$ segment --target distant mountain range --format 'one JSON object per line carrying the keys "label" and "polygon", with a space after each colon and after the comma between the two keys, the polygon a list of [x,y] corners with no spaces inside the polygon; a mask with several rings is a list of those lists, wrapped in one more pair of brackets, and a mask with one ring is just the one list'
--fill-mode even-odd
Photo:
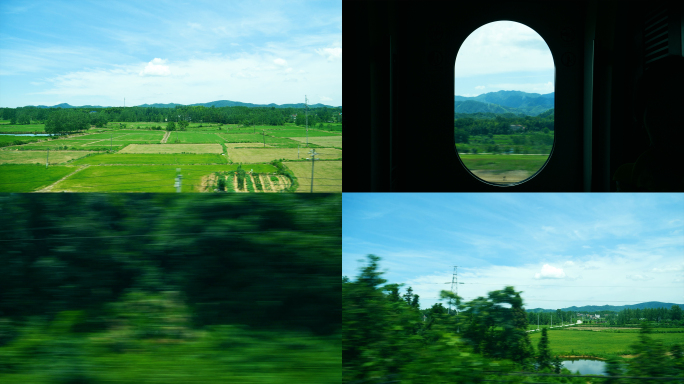
{"label": "distant mountain range", "polygon": [[[618,312],[624,309],[650,309],[663,308],[670,309],[673,305],[677,305],[684,309],[684,304],[665,303],[661,302],[654,301],[648,302],[631,305],[615,306],[608,305],[600,306],[584,306],[580,307],[574,306],[560,309],[563,311],[584,312],[613,311]],[[536,308],[526,310],[526,312],[554,312],[557,310]]]}
{"label": "distant mountain range", "polygon": [[502,114],[503,113],[512,113],[518,115],[523,115],[536,116],[550,109],[554,108],[554,92],[548,94],[528,93],[520,91],[500,91],[483,94],[475,97],[454,96],[454,113],[468,113],[489,112]]}
{"label": "distant mountain range", "polygon": [[[279,105],[271,103],[267,105],[247,103],[225,100],[221,100],[205,103],[199,103],[187,105],[188,106],[223,107],[241,106],[248,107],[264,107],[287,108],[304,108],[305,104],[304,103]],[[108,107],[87,105],[83,106],[72,106],[66,103],[62,103],[51,107],[41,105],[34,107],[38,108],[110,108]],[[148,104],[138,105],[138,107],[174,108],[176,106],[186,106],[186,105],[173,103],[163,104],[156,103],[154,104]],[[333,108],[342,108],[340,107],[334,107],[318,103],[316,104],[309,105],[309,108],[320,108],[324,107]],[[30,108],[35,106],[26,106]]]}

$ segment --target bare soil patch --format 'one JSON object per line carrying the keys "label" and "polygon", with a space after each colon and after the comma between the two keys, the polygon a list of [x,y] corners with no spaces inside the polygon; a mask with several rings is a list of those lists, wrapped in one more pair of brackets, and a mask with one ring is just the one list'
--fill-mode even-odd
{"label": "bare soil patch", "polygon": [[204,192],[209,192],[213,191],[213,186],[216,185],[218,179],[216,175],[212,174],[208,175],[201,178],[201,191]]}

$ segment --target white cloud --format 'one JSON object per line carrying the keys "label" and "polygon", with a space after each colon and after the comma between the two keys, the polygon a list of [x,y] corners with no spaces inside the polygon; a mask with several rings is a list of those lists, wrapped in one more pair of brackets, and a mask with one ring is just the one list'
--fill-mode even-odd
{"label": "white cloud", "polygon": [[653,278],[648,276],[639,274],[634,274],[636,275],[627,275],[626,277],[631,280],[639,281],[652,280]]}
{"label": "white cloud", "polygon": [[163,65],[166,61],[159,58],[156,58],[149,62],[146,66],[139,74],[141,76],[149,75],[154,76],[166,76],[171,75],[171,73],[168,66]]}
{"label": "white cloud", "polygon": [[329,48],[317,49],[316,51],[319,55],[323,56],[327,56],[327,60],[329,61],[335,59],[341,59],[342,57],[342,48],[340,47],[337,47],[333,48]]}
{"label": "white cloud", "polygon": [[567,261],[563,264],[566,266],[574,266],[574,262],[572,261]]}
{"label": "white cloud", "polygon": [[273,61],[276,65],[283,66],[287,66],[287,61],[283,59],[279,58],[278,58]]}
{"label": "white cloud", "polygon": [[[278,67],[273,62],[273,57],[286,57],[282,55],[256,54],[239,54],[233,56],[213,55],[185,60],[174,60],[171,66],[167,61],[157,58],[148,63],[141,73],[141,65],[122,65],[109,69],[87,69],[46,79],[50,87],[33,95],[52,95],[71,104],[77,103],[81,100],[103,99],[102,105],[116,105],[121,95],[136,95],[136,99],[130,98],[131,106],[147,103],[174,103],[187,104],[225,99],[262,104],[274,103],[281,104],[298,102],[306,94],[319,94],[323,92],[333,98],[332,104],[341,106],[341,76],[334,74],[341,73],[341,62],[329,62],[314,53],[287,59],[293,68],[300,68],[284,75],[286,67]],[[46,101],[45,105],[53,105],[63,101]],[[339,89],[339,94],[330,94],[329,89]],[[265,95],[263,89],[270,89]],[[273,71],[276,67],[283,71]]]}
{"label": "white cloud", "polygon": [[333,99],[329,97],[324,96],[321,96],[318,98],[322,101],[332,101]]}
{"label": "white cloud", "polygon": [[188,22],[188,26],[193,29],[202,29],[202,25],[197,23]]}
{"label": "white cloud", "polygon": [[558,268],[545,264],[542,268],[541,273],[536,273],[535,276],[536,279],[558,279],[566,277],[563,269]]}
{"label": "white cloud", "polygon": [[485,89],[485,86],[476,86],[475,89]]}

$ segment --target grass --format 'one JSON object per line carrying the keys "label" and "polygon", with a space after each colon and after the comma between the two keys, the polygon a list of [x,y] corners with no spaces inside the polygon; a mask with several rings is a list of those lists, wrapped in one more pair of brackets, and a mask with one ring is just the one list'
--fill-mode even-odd
{"label": "grass", "polygon": [[[297,148],[260,148],[249,148],[229,149],[228,154],[232,161],[237,162],[248,162],[252,163],[269,162],[275,159],[298,160]],[[342,151],[334,148],[316,148],[316,153],[319,153],[318,159],[338,159],[342,157]],[[299,150],[299,159],[303,159],[307,158],[309,149],[303,148]]]}
{"label": "grass", "polygon": [[121,150],[120,153],[184,153],[216,153],[220,154],[223,150],[221,144],[151,144],[147,145],[137,144],[130,144]]}
{"label": "grass", "polygon": [[[310,137],[308,141],[319,146],[324,147],[333,147],[342,148],[342,137],[340,136],[335,137],[330,136],[326,137]],[[306,138],[298,137],[292,139],[302,143],[306,143]]]}
{"label": "grass", "polygon": [[[55,336],[46,332],[27,334],[24,340],[0,347],[0,353],[14,369],[12,373],[0,372],[0,382],[11,383],[79,383],[83,382],[120,384],[139,383],[163,384],[170,383],[234,383],[257,384],[313,383],[328,384],[341,382],[341,337],[316,337],[309,334],[290,331],[257,331],[241,326],[222,325],[195,332],[195,337],[175,340],[153,339],[144,340],[131,338],[119,341],[127,349],[112,351],[108,347],[116,337],[113,330],[89,334],[67,334]],[[36,346],[43,353],[32,353],[30,349],[22,345],[22,341]]]}
{"label": "grass", "polygon": [[0,136],[0,146],[3,146],[3,144],[8,145],[14,142],[15,141],[30,142],[34,142],[42,140],[46,139],[44,138],[46,137],[42,137],[20,136],[6,136],[2,135],[4,136]]}
{"label": "grass", "polygon": [[[47,157],[47,150],[41,151],[0,151],[0,164],[32,164],[39,163],[44,165]],[[49,154],[49,164],[61,164],[73,159],[77,159],[86,156],[92,152],[80,151],[51,151]]]}
{"label": "grass", "polygon": [[34,132],[45,133],[44,124],[34,124],[20,125],[2,124],[0,127],[0,133],[12,133],[19,132],[32,133]]}
{"label": "grass", "polygon": [[[342,161],[319,161],[314,164],[314,179],[313,192],[342,192]],[[284,162],[283,164],[293,171],[299,182],[299,186],[296,192],[310,192],[311,188],[311,161],[306,162]]]}
{"label": "grass", "polygon": [[218,154],[100,154],[78,159],[71,163],[77,165],[88,164],[92,165],[115,164],[209,164],[227,164],[226,157]]}
{"label": "grass", "polygon": [[[630,346],[638,341],[639,333],[631,331],[625,332],[585,331],[580,331],[568,329],[549,330],[549,341],[552,355],[558,355],[591,356],[604,358],[613,355],[626,355],[632,352]],[[653,333],[649,336],[654,340],[662,341],[667,348],[675,344],[684,344],[684,333]],[[534,332],[530,334],[531,343],[536,347],[541,337],[541,332]]]}
{"label": "grass", "polygon": [[46,169],[44,165],[27,165],[5,164],[0,166],[0,192],[32,192],[36,190],[47,186],[55,182],[75,170],[75,167],[67,166],[51,166]]}
{"label": "grass", "polygon": [[[176,175],[176,169],[181,167],[182,181],[182,192],[201,192],[201,178],[215,172],[232,171],[237,170],[237,165],[229,165],[194,165],[172,166],[163,165],[101,166],[91,166],[57,184],[53,189],[53,192],[67,191],[78,192],[176,192],[174,185]],[[275,172],[275,167],[263,164],[243,164],[243,168],[250,168],[257,172]]]}
{"label": "grass", "polygon": [[[305,127],[290,127],[292,128],[273,129],[268,132],[267,130],[267,134],[276,137],[307,137],[307,131]],[[309,128],[308,133],[308,137],[334,136],[341,136],[341,134],[336,132],[326,131]]]}
{"label": "grass", "polygon": [[171,132],[167,143],[174,143],[177,136],[181,143],[224,143],[225,141],[223,138],[216,134],[212,133],[208,133],[192,132],[185,131],[181,132]]}
{"label": "grass", "polygon": [[469,155],[461,154],[460,157],[467,168],[471,170],[485,170],[497,172],[503,172],[521,170],[532,173],[537,172],[545,163],[549,156],[547,155]]}

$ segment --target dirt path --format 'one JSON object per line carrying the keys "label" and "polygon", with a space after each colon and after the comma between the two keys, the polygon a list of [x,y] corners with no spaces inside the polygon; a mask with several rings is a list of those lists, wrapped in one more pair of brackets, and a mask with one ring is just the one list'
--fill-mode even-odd
{"label": "dirt path", "polygon": [[65,176],[59,180],[48,186],[44,188],[37,191],[35,192],[50,192],[57,184],[71,176],[77,173],[90,166],[91,165],[83,165],[71,173]]}
{"label": "dirt path", "polygon": [[167,143],[167,141],[169,137],[171,132],[169,131],[167,131],[164,136],[160,143]]}

